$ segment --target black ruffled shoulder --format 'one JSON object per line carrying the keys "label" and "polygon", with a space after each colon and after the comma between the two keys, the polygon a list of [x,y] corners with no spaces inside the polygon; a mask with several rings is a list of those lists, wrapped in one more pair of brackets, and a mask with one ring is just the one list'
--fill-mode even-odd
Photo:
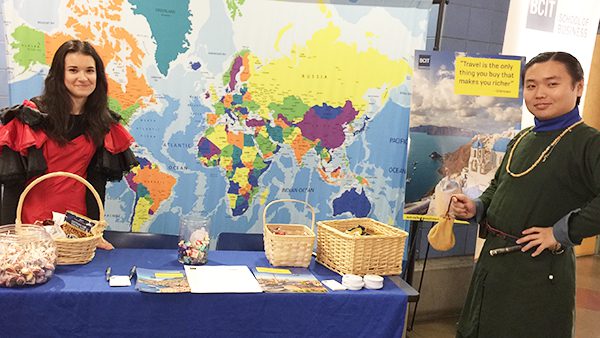
{"label": "black ruffled shoulder", "polygon": [[16,152],[4,145],[0,155],[0,183],[23,182],[33,177],[43,174],[47,171],[47,165],[42,150],[34,147],[30,148],[26,157]]}
{"label": "black ruffled shoulder", "polygon": [[[38,149],[33,146],[28,148],[27,155],[23,156],[18,152],[4,145],[0,152],[0,183],[24,182],[31,178],[42,174],[47,171],[47,165],[41,149]],[[0,128],[7,124],[15,118],[34,129],[39,129],[43,127],[47,114],[43,113],[29,105],[26,100],[23,104],[15,105],[11,107],[4,108],[0,110]],[[35,103],[35,99],[30,100]]]}
{"label": "black ruffled shoulder", "polygon": [[135,167],[140,164],[130,148],[120,153],[112,154],[103,147],[100,147],[93,158],[87,173],[93,172],[93,174],[102,176],[108,181],[118,181],[122,179],[124,175],[130,172]]}
{"label": "black ruffled shoulder", "polygon": [[[0,111],[0,124],[5,125],[15,118],[28,125],[34,129],[37,129],[43,126],[47,114],[40,111],[29,106],[25,104],[21,104],[10,107],[2,108]],[[36,97],[30,100],[37,104]]]}
{"label": "black ruffled shoulder", "polygon": [[[109,181],[116,181],[120,180],[135,167],[139,165],[139,163],[130,147],[119,153],[112,153],[104,147],[100,147],[93,158],[88,171],[88,174],[99,175]],[[122,118],[119,114],[111,110],[109,110],[110,115],[113,120],[113,123],[118,124],[121,122]],[[133,139],[129,133],[125,131],[125,135],[120,135],[124,139],[129,138]]]}

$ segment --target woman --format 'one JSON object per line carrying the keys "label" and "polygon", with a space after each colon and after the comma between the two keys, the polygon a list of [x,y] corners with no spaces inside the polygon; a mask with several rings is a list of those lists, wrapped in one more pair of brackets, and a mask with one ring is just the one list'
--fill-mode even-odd
{"label": "woman", "polygon": [[[464,219],[475,218],[484,232],[486,240],[482,253],[476,265],[467,299],[460,318],[457,337],[572,337],[575,299],[575,259],[572,247],[586,237],[600,234],[600,133],[582,122],[577,108],[583,89],[583,70],[576,58],[565,52],[540,53],[526,64],[524,72],[524,98],[527,108],[535,117],[535,126],[521,131],[508,145],[507,152],[488,189],[475,201],[459,194],[450,207],[455,216]],[[521,246],[517,251],[491,256],[491,249]]]}
{"label": "woman", "polygon": [[[71,172],[87,179],[104,200],[106,181],[119,179],[138,163],[129,148],[134,141],[132,136],[119,124],[119,116],[108,110],[107,81],[103,62],[93,47],[87,42],[72,39],[61,45],[54,55],[42,95],[2,111],[0,115],[0,181],[3,187],[0,214],[0,224],[14,223],[18,199],[27,183],[41,174],[59,171]],[[52,218],[51,211],[63,212],[70,210],[98,220],[99,214],[97,202],[83,184],[67,177],[58,177],[40,182],[30,191],[25,200],[21,219],[25,224]]]}

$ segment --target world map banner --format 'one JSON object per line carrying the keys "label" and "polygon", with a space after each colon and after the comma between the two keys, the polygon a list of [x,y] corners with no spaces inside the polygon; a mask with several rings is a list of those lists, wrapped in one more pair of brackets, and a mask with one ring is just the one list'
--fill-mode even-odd
{"label": "world map banner", "polygon": [[[93,44],[105,62],[109,85],[109,107],[123,117],[123,123],[137,141],[133,150],[140,163],[123,181],[108,185],[105,217],[111,229],[177,234],[181,217],[196,213],[210,218],[212,237],[223,231],[242,232],[262,232],[262,210],[269,201],[290,198],[305,201],[315,208],[317,220],[367,216],[389,224],[402,226],[406,172],[408,130],[414,50],[424,48],[429,8],[418,1],[376,6],[359,1],[337,1],[207,0],[203,1],[121,0],[94,1],[84,0],[5,0],[2,7],[11,105],[40,94],[54,52],[65,40],[82,39]],[[282,205],[268,222],[301,223],[308,219],[305,211],[293,204]]]}

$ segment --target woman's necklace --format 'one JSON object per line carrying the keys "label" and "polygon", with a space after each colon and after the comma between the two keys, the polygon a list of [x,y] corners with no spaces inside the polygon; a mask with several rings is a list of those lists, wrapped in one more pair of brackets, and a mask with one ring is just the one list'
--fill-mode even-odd
{"label": "woman's necklace", "polygon": [[572,129],[583,122],[583,120],[575,123],[568,127],[551,142],[540,155],[536,161],[526,170],[520,173],[514,173],[510,170],[510,166],[514,152],[520,142],[533,128],[532,126],[518,138],[513,146],[510,151],[506,166],[507,173],[514,177],[521,177],[527,174],[533,170],[540,162],[544,162],[550,154],[553,149],[558,143],[564,135],[572,131]]}

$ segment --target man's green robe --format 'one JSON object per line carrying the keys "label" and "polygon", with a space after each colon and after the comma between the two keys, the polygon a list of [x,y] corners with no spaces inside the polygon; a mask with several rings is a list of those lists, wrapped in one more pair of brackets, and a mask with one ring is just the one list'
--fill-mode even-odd
{"label": "man's green robe", "polygon": [[[548,249],[536,257],[530,257],[534,250],[524,253],[519,251],[492,257],[489,253],[490,249],[516,245],[514,240],[500,238],[488,233],[480,258],[476,265],[465,305],[460,319],[457,337],[506,338],[571,337],[573,328],[575,293],[575,261],[572,247],[568,247],[562,254],[553,254]],[[600,234],[600,132],[584,124],[575,127],[571,132],[565,134],[546,159],[526,175],[515,179],[507,173],[506,166],[510,151],[519,135],[510,142],[502,163],[490,185],[480,198],[484,208],[484,218],[495,228],[518,237],[522,236],[521,231],[531,227],[550,227],[574,210],[568,218],[568,237],[572,243],[580,243],[582,238]],[[510,166],[512,173],[520,173],[528,169],[546,148],[563,130],[543,132],[529,132],[516,147]]]}

